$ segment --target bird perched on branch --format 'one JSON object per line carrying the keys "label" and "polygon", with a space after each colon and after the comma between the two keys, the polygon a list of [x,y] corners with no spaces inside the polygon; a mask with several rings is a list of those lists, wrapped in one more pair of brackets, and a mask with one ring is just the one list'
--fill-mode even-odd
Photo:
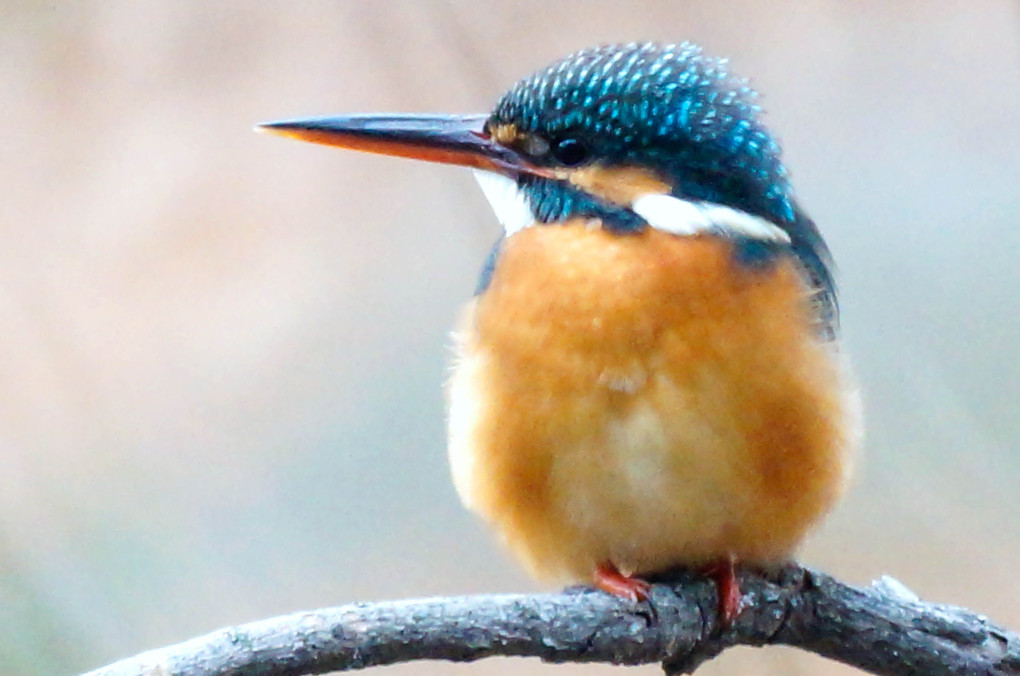
{"label": "bird perched on branch", "polygon": [[536,576],[560,580],[590,580],[606,591],[636,600],[648,598],[646,576],[678,566],[700,567],[718,583],[722,622],[732,622],[741,604],[733,563],[764,566],[785,562],[840,495],[855,434],[856,405],[837,343],[838,313],[830,254],[818,230],[796,203],[777,143],[760,121],[754,91],[694,45],[643,43],[600,47],[577,52],[512,86],[489,115],[361,115],[272,122],[259,128],[289,137],[347,148],[471,167],[504,228],[458,329],[455,366],[449,385],[449,455],[456,487],[465,504],[483,516]]}

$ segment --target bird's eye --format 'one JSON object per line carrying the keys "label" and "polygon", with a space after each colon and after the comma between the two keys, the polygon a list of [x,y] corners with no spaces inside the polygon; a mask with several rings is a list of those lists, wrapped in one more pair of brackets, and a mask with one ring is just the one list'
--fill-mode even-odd
{"label": "bird's eye", "polygon": [[568,137],[561,139],[554,144],[552,148],[552,153],[556,160],[566,166],[576,166],[584,162],[588,157],[588,150],[583,143],[576,139]]}

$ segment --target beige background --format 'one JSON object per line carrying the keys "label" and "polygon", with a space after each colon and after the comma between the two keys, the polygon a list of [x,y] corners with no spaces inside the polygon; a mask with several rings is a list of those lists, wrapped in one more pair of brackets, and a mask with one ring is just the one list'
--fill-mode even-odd
{"label": "beige background", "polygon": [[[764,92],[769,122],[782,138],[802,201],[824,230],[841,266],[845,331],[868,406],[868,444],[853,491],[804,552],[803,560],[859,583],[889,572],[929,599],[964,604],[1019,629],[1020,324],[1017,259],[1020,248],[1020,6],[1009,1],[556,2],[149,3],[114,0],[101,3],[0,2],[0,674],[67,674],[229,624],[299,609],[359,600],[536,588],[456,500],[445,466],[441,392],[450,327],[498,230],[468,172],[352,154],[255,135],[252,123],[280,117],[370,110],[483,111],[516,79],[575,49],[605,41],[691,39],[730,60]],[[788,650],[736,651],[703,670],[705,674],[844,674],[850,671]],[[467,668],[436,664],[396,668],[408,674],[598,671],[492,659]]]}

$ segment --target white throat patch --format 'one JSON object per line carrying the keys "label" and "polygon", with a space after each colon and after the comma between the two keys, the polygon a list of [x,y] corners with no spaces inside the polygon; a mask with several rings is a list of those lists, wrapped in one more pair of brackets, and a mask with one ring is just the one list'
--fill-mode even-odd
{"label": "white throat patch", "polygon": [[[786,231],[765,219],[739,210],[709,202],[693,202],[666,194],[653,193],[640,196],[631,203],[630,209],[655,229],[679,236],[690,236],[702,234],[714,234],[722,236],[738,236],[767,241],[790,242],[790,237]],[[537,223],[526,196],[513,179],[494,172],[475,169],[473,173],[486,198],[508,237]]]}
{"label": "white throat patch", "polygon": [[504,228],[506,238],[523,229],[535,224],[536,220],[532,212],[527,198],[513,179],[497,173],[475,169],[473,173],[477,181],[500,223]]}

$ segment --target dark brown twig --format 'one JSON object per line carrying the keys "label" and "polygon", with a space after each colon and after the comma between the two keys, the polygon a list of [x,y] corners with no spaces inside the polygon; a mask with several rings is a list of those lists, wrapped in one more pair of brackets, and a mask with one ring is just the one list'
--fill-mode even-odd
{"label": "dark brown twig", "polygon": [[534,656],[550,662],[662,663],[668,674],[688,673],[732,645],[791,645],[882,675],[1020,675],[1020,636],[962,608],[923,603],[897,581],[887,577],[863,589],[848,586],[822,573],[792,565],[773,575],[742,571],[740,577],[746,608],[731,628],[717,631],[715,589],[709,581],[681,572],[655,583],[651,602],[635,605],[587,588],[571,588],[557,594],[458,597],[348,605],[278,617],[224,629],[176,645],[148,652],[91,672],[86,676],[273,676],[315,674],[425,659],[470,661],[492,656]]}

